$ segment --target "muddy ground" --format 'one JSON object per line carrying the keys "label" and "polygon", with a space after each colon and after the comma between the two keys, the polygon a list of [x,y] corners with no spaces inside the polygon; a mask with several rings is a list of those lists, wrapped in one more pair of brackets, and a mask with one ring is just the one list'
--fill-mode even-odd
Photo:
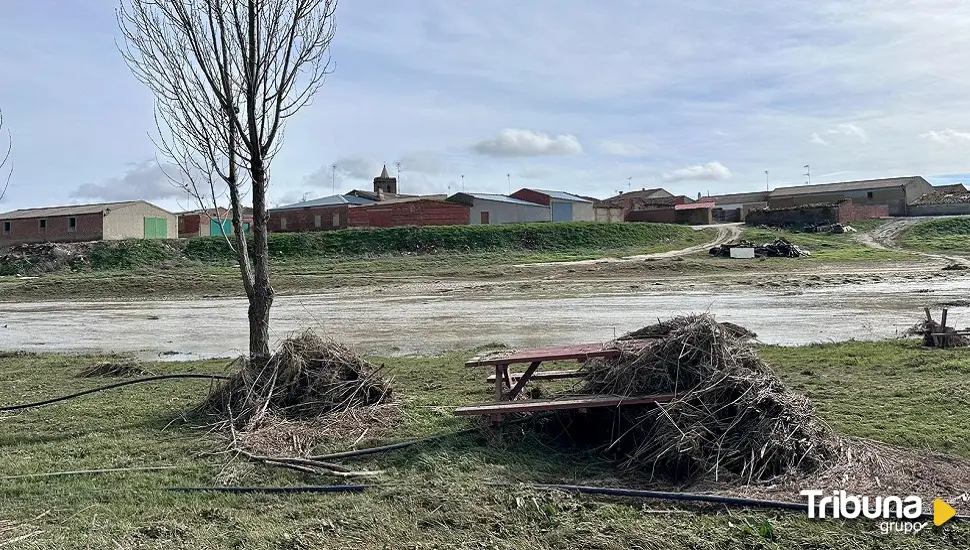
{"label": "muddy ground", "polygon": [[[273,309],[273,337],[281,338],[308,325],[370,354],[427,354],[499,343],[518,348],[604,340],[672,315],[707,311],[756,331],[764,343],[787,345],[854,339],[879,339],[899,336],[922,317],[922,307],[951,306],[950,325],[970,326],[970,270],[965,259],[924,254],[907,261],[818,262],[813,259],[730,260],[706,258],[697,246],[685,251],[600,261],[511,266],[498,275],[447,277],[396,276],[392,273],[372,273],[345,284],[321,285],[330,292],[281,292]],[[246,351],[246,303],[242,298],[209,296],[188,299],[118,300],[71,300],[1,303],[0,350],[132,352],[144,357],[179,359],[234,355]],[[894,248],[894,240],[909,221],[885,224],[879,232],[859,235],[859,242],[875,248]],[[717,243],[737,237],[737,227],[729,226],[717,232]]]}

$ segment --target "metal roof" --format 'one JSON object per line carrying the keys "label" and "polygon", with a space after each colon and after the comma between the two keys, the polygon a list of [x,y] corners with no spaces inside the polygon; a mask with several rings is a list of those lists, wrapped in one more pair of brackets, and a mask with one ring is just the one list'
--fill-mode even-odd
{"label": "metal roof", "polygon": [[901,177],[851,181],[797,186],[781,187],[775,189],[770,193],[770,197],[801,195],[825,193],[836,193],[841,192],[902,187],[911,183],[922,181],[929,187],[929,182],[920,176]]}
{"label": "metal roof", "polygon": [[108,210],[121,208],[137,204],[147,204],[160,210],[167,212],[163,209],[146,201],[140,200],[126,201],[47,207],[20,209],[0,214],[0,219],[6,220],[38,218],[79,215],[101,213]]}
{"label": "metal roof", "polygon": [[294,203],[273,208],[273,210],[279,210],[298,209],[312,207],[338,206],[345,205],[357,205],[370,204],[375,201],[369,199],[355,196],[339,195],[330,196]]}
{"label": "metal roof", "polygon": [[715,202],[723,204],[754,203],[767,202],[769,193],[769,191],[761,191],[757,192],[753,192],[726,194],[710,196]]}
{"label": "metal roof", "polygon": [[390,205],[422,201],[443,202],[447,199],[447,195],[441,194],[437,194],[435,195],[401,196],[398,196],[380,201],[371,201],[357,206],[370,206],[379,207],[383,205]]}
{"label": "metal roof", "polygon": [[575,202],[591,203],[593,201],[567,192],[562,191],[535,189],[529,189],[529,190],[549,196],[551,199]]}
{"label": "metal roof", "polygon": [[500,194],[478,193],[473,193],[462,192],[456,193],[448,198],[451,200],[459,196],[466,196],[476,200],[488,201],[506,203],[541,208],[547,208],[549,207]]}
{"label": "metal roof", "polygon": [[663,188],[642,188],[644,189],[625,192],[606,199],[606,201],[619,200],[630,198],[669,198],[674,196]]}

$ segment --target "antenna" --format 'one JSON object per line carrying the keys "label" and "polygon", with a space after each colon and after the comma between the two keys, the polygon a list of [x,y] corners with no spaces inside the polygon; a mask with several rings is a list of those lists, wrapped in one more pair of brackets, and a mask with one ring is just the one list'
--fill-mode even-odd
{"label": "antenna", "polygon": [[464,176],[462,173],[461,178],[462,188],[462,192],[466,191],[465,190],[464,180]]}
{"label": "antenna", "polygon": [[507,173],[508,185],[510,195],[512,187],[511,184],[510,173]]}
{"label": "antenna", "polygon": [[632,190],[632,177],[628,177],[627,179],[628,185],[628,190]]}
{"label": "antenna", "polygon": [[332,190],[333,194],[336,194],[335,187],[335,175],[337,167],[337,163],[335,163],[331,165],[332,171]]}
{"label": "antenna", "polygon": [[770,191],[769,182],[769,170],[765,170],[766,182],[766,191]]}
{"label": "antenna", "polygon": [[803,175],[805,175],[807,179],[806,184],[811,185],[810,166],[811,165],[807,164],[804,167],[806,171]]}
{"label": "antenna", "polygon": [[397,171],[397,191],[400,192],[401,178],[401,162],[399,161],[395,163],[395,164]]}

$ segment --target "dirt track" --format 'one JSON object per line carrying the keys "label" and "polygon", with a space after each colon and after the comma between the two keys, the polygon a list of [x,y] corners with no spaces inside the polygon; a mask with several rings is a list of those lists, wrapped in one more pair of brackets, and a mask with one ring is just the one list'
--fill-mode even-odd
{"label": "dirt track", "polygon": [[714,226],[698,226],[693,229],[698,230],[709,228],[716,228],[718,232],[715,238],[708,242],[683,249],[665,252],[630,256],[619,258],[603,258],[562,262],[556,262],[521,264],[512,265],[520,268],[527,267],[567,266],[607,264],[642,261],[651,259],[674,258],[686,256],[698,252],[707,250],[720,244],[726,243],[741,237],[741,224],[725,224]]}

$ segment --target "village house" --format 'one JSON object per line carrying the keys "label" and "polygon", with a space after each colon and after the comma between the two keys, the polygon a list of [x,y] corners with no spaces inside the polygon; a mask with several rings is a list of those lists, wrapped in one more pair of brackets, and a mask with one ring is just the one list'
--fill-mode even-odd
{"label": "village house", "polygon": [[777,209],[816,204],[832,204],[844,199],[851,199],[853,203],[860,206],[877,205],[886,205],[891,216],[903,216],[907,215],[909,205],[922,196],[933,191],[932,185],[921,176],[900,177],[796,186],[775,188],[768,195],[768,206],[772,209]]}
{"label": "village house", "polygon": [[468,223],[472,225],[495,225],[511,223],[546,222],[551,220],[551,210],[549,206],[539,204],[499,194],[471,193],[461,192],[448,197],[447,201],[465,205],[469,207],[469,218]]}
{"label": "village house", "polygon": [[551,208],[551,221],[556,222],[587,221],[595,221],[594,199],[578,196],[567,192],[524,188],[510,195],[513,198],[545,206]]}
{"label": "village house", "polygon": [[176,215],[145,201],[130,201],[50,207],[21,209],[0,214],[0,247],[26,243],[51,242],[70,242],[133,239],[173,239],[178,237]]}
{"label": "village house", "polygon": [[[232,217],[230,209],[222,207],[215,209],[188,211],[177,214],[178,234],[179,238],[186,238],[229,235],[233,235]],[[249,233],[252,222],[252,213],[250,208],[244,208],[242,218],[244,233]]]}

